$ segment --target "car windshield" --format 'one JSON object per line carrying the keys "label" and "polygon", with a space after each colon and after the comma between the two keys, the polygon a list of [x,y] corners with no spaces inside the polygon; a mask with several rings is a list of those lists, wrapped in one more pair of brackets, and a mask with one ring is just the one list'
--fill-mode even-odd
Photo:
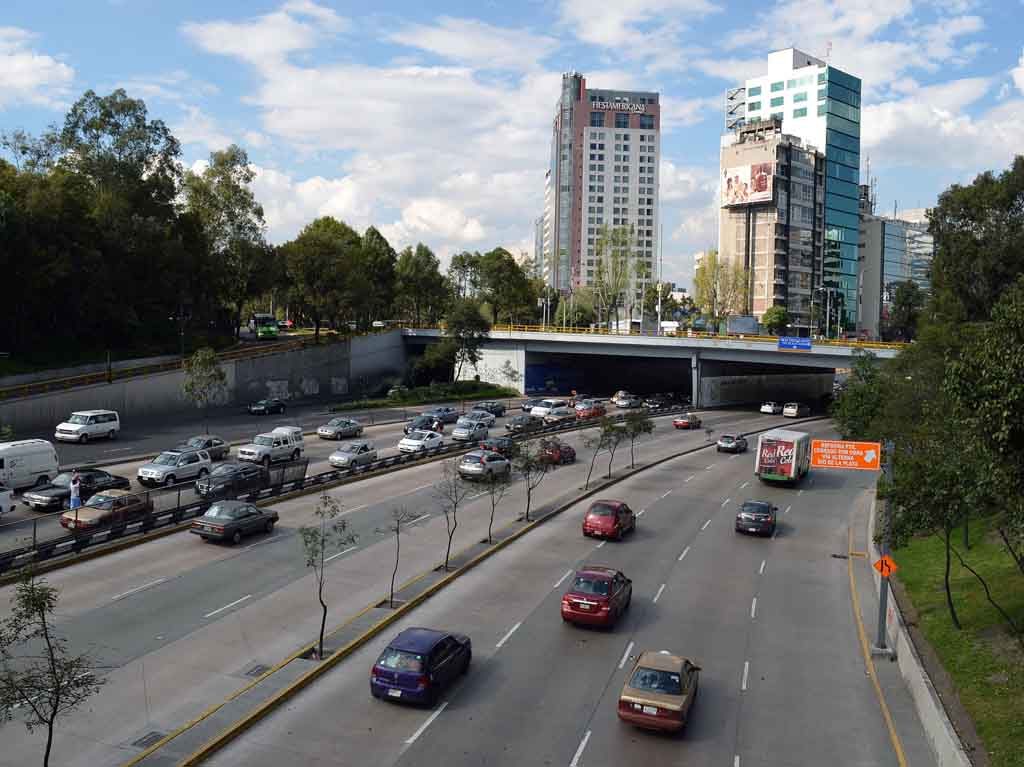
{"label": "car windshield", "polygon": [[672,695],[682,695],[681,677],[678,673],[662,670],[640,667],[634,673],[629,683],[630,687],[650,692]]}
{"label": "car windshield", "polygon": [[173,466],[177,464],[179,454],[175,453],[162,453],[151,462],[156,465],[167,466]]}
{"label": "car windshield", "polygon": [[726,442],[731,442],[735,440],[735,436],[731,435],[722,435],[720,439],[721,441]]}
{"label": "car windshield", "polygon": [[113,502],[115,497],[102,494],[98,494],[93,496],[92,496],[86,504],[87,506],[107,509],[111,508]]}
{"label": "car windshield", "polygon": [[409,435],[409,440],[420,441],[425,441],[429,437],[429,433],[424,431],[415,431]]}
{"label": "car windshield", "polygon": [[468,428],[472,426],[475,422],[469,418],[462,417],[457,420],[456,425],[457,427]]}
{"label": "car windshield", "polygon": [[226,519],[230,519],[238,517],[244,507],[238,507],[219,504],[215,504],[207,510],[204,516],[209,518]]}
{"label": "car windshield", "polygon": [[273,438],[269,436],[258,436],[254,439],[253,443],[257,445],[264,446],[273,446]]}
{"label": "car windshield", "polygon": [[762,502],[745,502],[740,509],[744,512],[751,513],[770,513],[770,505]]}
{"label": "car windshield", "polygon": [[423,668],[423,656],[421,655],[388,647],[382,654],[377,663],[378,666],[389,669],[401,672],[405,672],[420,673]]}
{"label": "car windshield", "polygon": [[81,425],[87,424],[88,420],[87,416],[79,414],[72,414],[68,420],[68,423],[72,424]]}
{"label": "car windshield", "polygon": [[472,452],[463,456],[462,463],[472,464],[481,462],[484,454],[477,452]]}
{"label": "car windshield", "polygon": [[211,472],[211,476],[218,477],[228,476],[238,471],[238,467],[229,464],[227,465],[222,465],[217,467]]}
{"label": "car windshield", "polygon": [[601,504],[599,503],[592,506],[588,512],[588,515],[605,517],[614,516],[616,513],[616,508],[606,504]]}
{"label": "car windshield", "polygon": [[572,591],[596,595],[605,596],[609,595],[610,585],[606,579],[599,579],[582,576],[577,576],[574,581]]}
{"label": "car windshield", "polygon": [[61,473],[54,478],[50,484],[61,487],[66,487],[70,486],[71,480],[73,475],[69,473]]}
{"label": "car windshield", "polygon": [[354,453],[358,451],[361,445],[358,443],[347,443],[342,445],[338,447],[338,452],[347,453]]}

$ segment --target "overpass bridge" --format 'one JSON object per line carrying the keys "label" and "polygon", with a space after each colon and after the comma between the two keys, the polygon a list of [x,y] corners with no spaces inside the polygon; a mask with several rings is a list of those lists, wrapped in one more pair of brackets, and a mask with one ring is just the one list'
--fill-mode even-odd
{"label": "overpass bridge", "polygon": [[[480,363],[463,371],[463,376],[503,383],[525,392],[575,388],[582,390],[648,388],[688,392],[698,406],[724,405],[767,399],[816,401],[831,392],[835,369],[849,367],[857,350],[869,351],[881,360],[894,357],[904,345],[836,340],[813,340],[810,350],[780,350],[777,337],[709,334],[693,332],[665,335],[614,333],[602,329],[496,325],[484,343]],[[439,328],[401,330],[408,348],[435,342],[444,334]],[[672,384],[658,386],[657,381]]]}

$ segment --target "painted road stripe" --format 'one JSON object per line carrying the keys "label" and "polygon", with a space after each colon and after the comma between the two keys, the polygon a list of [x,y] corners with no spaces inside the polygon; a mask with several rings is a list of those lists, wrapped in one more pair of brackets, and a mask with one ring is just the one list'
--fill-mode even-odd
{"label": "painted road stripe", "polygon": [[136,593],[153,586],[157,585],[166,581],[166,578],[160,578],[153,581],[119,594],[112,597],[110,601],[116,601]]}
{"label": "painted road stripe", "polygon": [[751,620],[755,619],[756,613],[757,601],[757,597],[754,597],[752,601],[751,610]]}
{"label": "painted road stripe", "polygon": [[368,504],[362,504],[351,508],[344,511],[340,516],[344,516],[366,508]]}
{"label": "painted road stripe", "polygon": [[731,501],[731,498],[727,498],[722,502],[721,507],[725,508],[724,507]]}
{"label": "painted road stripe", "polygon": [[653,599],[653,603],[657,603],[665,588],[666,584],[662,583]]}
{"label": "painted road stripe", "polygon": [[632,650],[635,642],[631,641],[626,648],[618,666],[619,669],[622,669],[627,661]]}
{"label": "painted road stripe", "polygon": [[736,453],[738,454],[731,455],[729,460],[734,460],[739,457],[740,454]]}
{"label": "painted road stripe", "polygon": [[696,475],[692,475],[686,479],[685,482],[689,482],[696,477],[694,476]]}
{"label": "painted road stripe", "polygon": [[424,514],[419,516],[407,523],[407,527],[409,525],[415,524],[415,523],[424,519],[430,516],[429,512],[428,514]]}
{"label": "painted road stripe", "polygon": [[784,512],[785,513],[789,513],[790,509],[791,511],[792,506],[790,505],[791,506],[787,506]]}
{"label": "painted road stripe", "polygon": [[743,489],[749,486],[749,481],[745,481],[740,487],[740,489]]}
{"label": "painted road stripe", "polygon": [[760,567],[759,574],[763,574],[766,566],[766,560],[763,560]]}
{"label": "painted road stripe", "polygon": [[702,531],[706,529],[710,524],[712,519],[708,519],[701,528]]}
{"label": "painted road stripe", "polygon": [[237,605],[251,598],[252,594],[249,594],[224,606],[204,615],[203,618],[209,618],[221,612]]}
{"label": "painted road stripe", "polygon": [[672,489],[669,489],[669,490],[662,494],[660,498],[663,499],[665,498],[672,493]]}
{"label": "painted road stripe", "polygon": [[716,464],[712,464],[708,466],[707,465],[706,470],[710,470],[714,468]]}
{"label": "painted road stripe", "polygon": [[584,735],[570,763],[570,767],[578,767],[580,757],[581,757],[584,750],[591,735],[591,731],[589,729]]}
{"label": "painted road stripe", "polygon": [[602,548],[607,542],[608,541],[601,541],[601,542],[597,544],[595,548],[598,549]]}
{"label": "painted road stripe", "polygon": [[507,633],[496,645],[496,649],[500,649],[511,637],[521,626],[521,622],[517,622]]}
{"label": "painted road stripe", "polygon": [[746,691],[747,687],[749,671],[749,661],[745,661],[744,666],[741,685],[741,691]]}
{"label": "painted road stripe", "polygon": [[405,741],[406,745],[412,745],[443,711],[447,706],[449,702],[445,701],[436,709],[420,727],[416,730],[412,736]]}
{"label": "painted road stripe", "polygon": [[558,589],[569,576],[574,572],[571,569],[566,571],[564,575],[553,585],[552,589]]}
{"label": "painted road stripe", "polygon": [[325,558],[324,562],[328,562],[334,559],[352,551],[358,548],[357,546],[352,546]]}
{"label": "painted road stripe", "polygon": [[677,561],[682,561],[686,556],[690,550],[690,549],[689,545],[679,556]]}
{"label": "painted road stripe", "polygon": [[798,496],[802,495],[804,491],[803,489],[802,489],[798,491]]}
{"label": "painted road stripe", "polygon": [[733,763],[734,767],[740,767],[740,758],[739,754],[734,756],[734,761]]}
{"label": "painted road stripe", "polygon": [[642,509],[636,513],[638,517],[643,515],[646,511],[646,509]]}

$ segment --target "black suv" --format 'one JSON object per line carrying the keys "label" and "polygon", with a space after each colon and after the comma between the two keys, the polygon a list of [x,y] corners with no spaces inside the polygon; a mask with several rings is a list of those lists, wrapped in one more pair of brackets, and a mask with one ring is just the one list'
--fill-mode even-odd
{"label": "black suv", "polygon": [[228,462],[215,467],[210,474],[195,483],[196,493],[205,500],[234,499],[241,495],[257,491],[268,485],[268,472],[262,465],[245,462]]}
{"label": "black suv", "polygon": [[473,407],[474,410],[479,410],[487,412],[497,417],[501,417],[505,415],[506,410],[506,406],[502,403],[498,401],[484,401],[476,403]]}
{"label": "black suv", "polygon": [[514,417],[505,423],[505,429],[511,433],[523,433],[535,431],[544,428],[545,425],[543,419],[535,416],[523,414]]}

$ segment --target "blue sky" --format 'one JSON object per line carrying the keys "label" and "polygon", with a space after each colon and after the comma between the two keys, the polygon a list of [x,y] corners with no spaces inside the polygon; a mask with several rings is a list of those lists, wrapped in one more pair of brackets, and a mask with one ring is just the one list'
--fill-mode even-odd
{"label": "blue sky", "polygon": [[245,147],[258,174],[255,191],[266,209],[269,239],[282,242],[318,215],[335,215],[360,229],[376,224],[397,249],[422,240],[442,255],[503,245],[514,252],[532,251],[532,221],[541,211],[551,123],[562,71],[583,71],[592,87],[657,89],[663,104],[661,188],[666,278],[690,283],[694,253],[714,244],[717,234],[717,166],[724,89],[763,68],[768,51],[793,45],[823,57],[864,80],[863,147],[877,181],[880,209],[929,207],[949,183],[966,182],[985,169],[1003,169],[1024,146],[1024,4],[1021,0],[901,0],[734,2],[723,0],[543,0],[430,3],[281,0],[275,2],[116,0],[53,3],[6,0],[0,26],[0,128],[42,131],[89,87],[103,94],[123,86],[170,126],[182,142],[185,163],[192,167],[232,141]]}

